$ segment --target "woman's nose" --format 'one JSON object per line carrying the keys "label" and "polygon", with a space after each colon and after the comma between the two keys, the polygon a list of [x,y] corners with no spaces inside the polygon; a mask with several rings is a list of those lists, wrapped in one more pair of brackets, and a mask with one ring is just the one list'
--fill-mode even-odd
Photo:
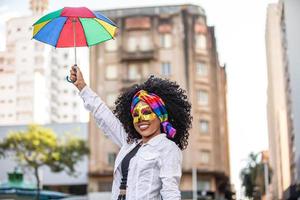
{"label": "woman's nose", "polygon": [[141,122],[143,120],[142,115],[139,115],[138,118],[138,122]]}

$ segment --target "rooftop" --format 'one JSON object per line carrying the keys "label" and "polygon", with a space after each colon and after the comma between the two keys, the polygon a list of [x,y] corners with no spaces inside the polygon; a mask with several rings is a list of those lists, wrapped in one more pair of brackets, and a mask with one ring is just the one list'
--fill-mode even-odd
{"label": "rooftop", "polygon": [[108,17],[115,18],[116,18],[135,16],[145,16],[162,15],[164,14],[171,15],[180,13],[182,10],[186,10],[190,13],[192,14],[205,15],[205,11],[202,7],[195,5],[190,4],[186,4],[182,5],[171,5],[159,6],[143,7],[129,8],[125,8],[106,10],[99,11]]}

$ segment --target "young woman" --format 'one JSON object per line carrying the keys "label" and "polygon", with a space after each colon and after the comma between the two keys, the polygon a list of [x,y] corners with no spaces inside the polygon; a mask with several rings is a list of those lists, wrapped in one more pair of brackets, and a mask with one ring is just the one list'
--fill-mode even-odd
{"label": "young woman", "polygon": [[115,161],[113,186],[112,189],[112,200],[180,200],[181,198],[179,187],[181,175],[182,150],[186,148],[188,144],[189,130],[191,126],[191,106],[187,99],[186,92],[174,82],[152,76],[144,83],[130,87],[120,95],[116,101],[116,107],[113,113],[96,94],[86,85],[79,68],[72,68],[70,78],[74,81],[74,85],[80,90],[80,95],[83,99],[85,108],[91,112],[95,119],[98,125],[109,138],[121,148]]}

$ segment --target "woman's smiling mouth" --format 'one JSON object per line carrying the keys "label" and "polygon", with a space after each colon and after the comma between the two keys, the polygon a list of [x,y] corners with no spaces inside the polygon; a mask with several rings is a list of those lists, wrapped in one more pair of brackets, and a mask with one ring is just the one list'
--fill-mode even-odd
{"label": "woman's smiling mouth", "polygon": [[150,124],[148,124],[142,123],[144,124],[139,124],[138,126],[141,131],[143,131],[147,129],[148,127],[149,129]]}

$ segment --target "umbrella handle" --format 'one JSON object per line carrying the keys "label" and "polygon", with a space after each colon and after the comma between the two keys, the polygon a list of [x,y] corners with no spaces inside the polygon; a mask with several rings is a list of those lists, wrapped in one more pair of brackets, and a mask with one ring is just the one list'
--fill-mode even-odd
{"label": "umbrella handle", "polygon": [[[77,81],[77,79],[77,77],[75,81],[73,81],[68,77],[70,76],[66,76],[66,80],[70,83],[73,83]],[[75,68],[75,72],[76,70],[77,64],[74,64]]]}
{"label": "umbrella handle", "polygon": [[70,76],[66,76],[66,80],[70,83],[74,83],[76,81],[72,81],[69,77]]}

